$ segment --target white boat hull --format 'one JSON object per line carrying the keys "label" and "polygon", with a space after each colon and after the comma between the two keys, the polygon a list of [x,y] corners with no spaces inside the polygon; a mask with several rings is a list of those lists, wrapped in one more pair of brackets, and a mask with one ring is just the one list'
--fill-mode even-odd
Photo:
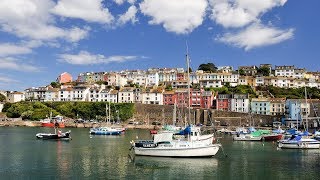
{"label": "white boat hull", "polygon": [[135,155],[142,156],[148,156],[167,157],[208,157],[213,156],[218,152],[219,148],[222,145],[218,144],[211,144],[213,145],[202,147],[196,147],[192,148],[188,147],[184,148],[167,147],[161,146],[163,147],[147,148],[139,147],[135,147]]}
{"label": "white boat hull", "polygon": [[279,141],[278,142],[278,146],[279,148],[294,149],[319,149],[320,147],[320,142],[318,141],[291,141],[285,140],[281,140]]}
{"label": "white boat hull", "polygon": [[239,136],[235,135],[234,137],[233,135],[233,140],[238,141],[260,141],[262,140],[262,136],[256,137],[250,136],[252,135],[246,135],[242,134]]}

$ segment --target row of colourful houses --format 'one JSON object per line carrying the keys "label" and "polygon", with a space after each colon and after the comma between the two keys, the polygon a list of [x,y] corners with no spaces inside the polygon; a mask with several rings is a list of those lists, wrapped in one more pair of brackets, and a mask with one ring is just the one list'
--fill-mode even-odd
{"label": "row of colourful houses", "polygon": [[261,64],[260,67],[268,67],[270,73],[266,75],[258,72],[259,67],[255,66],[239,66],[237,71],[234,71],[232,66],[226,66],[218,67],[218,69],[215,73],[198,70],[190,73],[189,78],[183,68],[151,68],[147,70],[126,70],[118,72],[92,72],[80,73],[76,81],[86,83],[95,83],[101,81],[108,85],[117,86],[124,86],[128,84],[135,84],[144,87],[157,85],[170,84],[177,88],[187,87],[188,81],[187,83],[188,78],[192,84],[198,84],[202,87],[222,87],[227,84],[231,86],[244,85],[249,85],[253,87],[265,85],[270,85],[285,88],[297,88],[307,86],[320,88],[320,72],[308,72],[304,69],[298,68],[294,66],[275,66],[274,70],[270,64]]}
{"label": "row of colourful houses", "polygon": [[62,86],[61,89],[49,87],[29,88],[24,93],[16,92],[8,93],[7,98],[8,102],[15,102],[24,100],[35,101],[80,101],[101,102],[124,103],[140,103],[147,104],[170,105],[176,104],[179,107],[187,107],[189,99],[191,108],[196,108],[215,109],[219,111],[226,111],[255,114],[268,115],[274,115],[283,117],[283,124],[292,125],[297,123],[301,124],[302,120],[307,117],[311,120],[318,122],[318,116],[320,108],[320,100],[316,99],[310,99],[306,100],[298,99],[272,98],[259,97],[250,99],[248,94],[220,94],[202,89],[190,89],[190,93],[188,96],[188,89],[184,88],[167,91],[160,87],[155,86],[155,87],[146,89],[142,88],[127,87],[123,87],[117,90],[108,88],[104,85],[95,85]]}

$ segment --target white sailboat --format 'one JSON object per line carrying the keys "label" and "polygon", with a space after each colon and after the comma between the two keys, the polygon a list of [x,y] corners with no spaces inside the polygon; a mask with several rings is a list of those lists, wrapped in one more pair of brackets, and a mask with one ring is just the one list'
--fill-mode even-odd
{"label": "white sailboat", "polygon": [[[110,101],[107,105],[106,103],[106,121],[108,125],[108,126],[92,128],[90,129],[89,133],[93,135],[120,135],[124,132],[124,128],[110,126],[111,122],[111,114]],[[109,103],[109,107],[108,105]]]}
{"label": "white sailboat", "polygon": [[[132,141],[131,143],[134,150],[135,155],[148,156],[171,157],[211,157],[215,155],[218,151],[222,144],[213,143],[214,139],[214,134],[206,135],[201,135],[200,127],[189,125],[189,133],[187,133],[185,139],[175,139],[172,132],[163,133],[154,135],[153,140],[144,140]],[[188,50],[186,57],[187,62],[188,90],[188,94],[189,98],[190,98],[189,61]],[[190,101],[188,98],[188,119],[190,125]]]}

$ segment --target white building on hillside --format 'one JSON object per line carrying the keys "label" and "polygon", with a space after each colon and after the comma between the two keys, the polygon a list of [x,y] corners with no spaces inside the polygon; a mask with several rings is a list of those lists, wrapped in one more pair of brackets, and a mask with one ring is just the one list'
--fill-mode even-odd
{"label": "white building on hillside", "polygon": [[12,103],[23,101],[25,100],[25,96],[24,93],[20,92],[8,92],[7,95],[7,102]]}

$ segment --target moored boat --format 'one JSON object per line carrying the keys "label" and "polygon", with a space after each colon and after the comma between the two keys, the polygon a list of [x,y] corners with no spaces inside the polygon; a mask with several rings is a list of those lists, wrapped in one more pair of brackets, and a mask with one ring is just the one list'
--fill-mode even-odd
{"label": "moored boat", "polygon": [[63,117],[61,116],[57,116],[52,118],[47,118],[40,121],[43,128],[44,127],[48,127],[53,128],[53,127],[60,128],[65,128],[65,123],[64,125]]}
{"label": "moored boat", "polygon": [[238,134],[233,136],[233,140],[238,141],[261,141],[262,137],[263,136],[255,136],[251,134]]}
{"label": "moored boat", "polygon": [[283,134],[278,134],[272,133],[274,134],[268,134],[262,135],[262,140],[267,141],[274,141],[281,140],[283,136]]}
{"label": "moored boat", "polygon": [[151,131],[150,129],[150,134],[157,134],[159,132],[157,130],[153,129]]}
{"label": "moored boat", "polygon": [[191,132],[186,139],[174,139],[173,132],[164,132],[160,134],[155,134],[153,140],[139,140],[131,143],[134,150],[135,155],[142,156],[147,156],[170,157],[210,157],[215,155],[218,151],[221,145],[213,143],[214,138],[213,135],[201,135],[200,131],[200,127],[191,126]]}
{"label": "moored boat", "polygon": [[91,128],[89,133],[93,135],[121,135],[123,132],[123,128],[106,127],[105,127],[99,127],[95,128]]}
{"label": "moored boat", "polygon": [[55,133],[37,133],[36,136],[38,139],[49,140],[71,140],[71,131],[63,132],[59,130],[57,133],[55,129]]}
{"label": "moored boat", "polygon": [[279,148],[296,149],[319,149],[320,147],[320,141],[318,141],[314,139],[306,138],[302,138],[302,136],[298,135],[297,136],[293,135],[292,136],[292,137],[288,139],[280,140],[278,142],[278,146]]}

